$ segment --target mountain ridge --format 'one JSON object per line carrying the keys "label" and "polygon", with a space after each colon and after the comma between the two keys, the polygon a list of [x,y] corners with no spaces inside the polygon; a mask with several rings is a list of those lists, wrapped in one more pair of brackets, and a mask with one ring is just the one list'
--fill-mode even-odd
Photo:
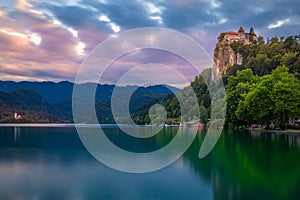
{"label": "mountain ridge", "polygon": [[[0,81],[0,91],[10,92],[19,89],[31,89],[38,93],[51,103],[56,103],[72,99],[73,87],[74,83],[67,81],[56,82],[48,81],[39,82],[37,81],[22,81],[18,82],[12,81]],[[145,87],[141,86],[135,86],[131,85],[127,86],[118,86],[111,84],[100,84],[89,82],[85,83],[76,84],[83,87],[90,85],[97,84],[96,101],[99,102],[103,100],[109,100],[113,90],[115,87],[127,89],[125,88],[139,88],[140,91],[152,91],[156,93],[163,94],[168,90],[163,88],[169,88],[176,93],[181,90],[173,86],[159,85],[149,86]]]}
{"label": "mountain ridge", "polygon": [[[38,123],[56,123],[73,122],[72,109],[72,101],[73,83],[68,81],[64,81],[56,83],[51,81],[37,82],[23,81],[19,82],[9,81],[0,81],[0,122],[3,123],[11,122],[16,123],[25,123],[29,122]],[[179,89],[174,87],[162,85],[157,85],[144,87],[134,86],[119,86],[104,84],[105,85],[97,84],[97,88],[95,96],[96,110],[99,121],[99,123],[115,123],[111,111],[111,100],[113,92],[116,87],[121,91],[116,97],[120,103],[127,91],[135,90],[131,97],[129,104],[130,113],[135,113],[139,111],[140,108],[158,99],[171,94],[172,90],[179,93]],[[95,83],[83,83],[78,85],[81,87],[88,87]],[[20,114],[23,118],[19,119],[14,119],[14,113]]]}

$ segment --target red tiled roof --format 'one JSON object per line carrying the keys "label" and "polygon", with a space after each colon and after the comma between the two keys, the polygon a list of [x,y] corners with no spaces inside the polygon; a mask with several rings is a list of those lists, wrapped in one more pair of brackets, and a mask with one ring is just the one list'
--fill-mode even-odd
{"label": "red tiled roof", "polygon": [[228,32],[227,33],[227,34],[232,35],[238,35],[238,33],[236,32],[230,31]]}
{"label": "red tiled roof", "polygon": [[239,32],[244,32],[244,31],[243,27],[240,27],[238,31]]}

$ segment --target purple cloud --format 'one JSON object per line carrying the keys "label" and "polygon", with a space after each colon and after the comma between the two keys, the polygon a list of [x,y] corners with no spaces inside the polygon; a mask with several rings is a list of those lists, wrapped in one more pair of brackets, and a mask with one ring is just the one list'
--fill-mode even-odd
{"label": "purple cloud", "polygon": [[[122,0],[110,1],[88,0],[84,1],[70,0],[66,1],[34,0],[18,0],[14,1],[5,1],[0,8],[0,79],[11,80],[52,80],[56,81],[65,80],[73,81],[77,70],[84,59],[94,47],[107,38],[116,34],[133,28],[148,27],[162,27],[171,28],[189,35],[198,42],[212,55],[217,36],[222,31],[235,30],[240,26],[247,28],[254,27],[257,34],[266,37],[293,35],[298,34],[300,14],[299,10],[300,2],[296,0],[282,1],[265,1],[253,0],[246,4],[241,1],[233,0],[224,1],[214,0],[176,0],[172,1],[162,0],[147,1],[143,0],[126,1]],[[190,80],[196,75],[195,70],[181,59],[165,52],[144,50],[126,55],[115,61],[105,75],[105,80],[110,83],[114,83],[120,75],[135,66],[152,62],[168,65],[179,71]],[[161,74],[161,78],[167,75]]]}

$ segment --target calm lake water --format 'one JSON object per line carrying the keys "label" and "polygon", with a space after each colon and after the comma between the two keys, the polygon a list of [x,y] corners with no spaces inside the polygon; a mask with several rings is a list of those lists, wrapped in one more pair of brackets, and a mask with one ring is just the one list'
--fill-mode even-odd
{"label": "calm lake water", "polygon": [[[145,199],[195,199],[299,199],[300,195],[300,135],[294,134],[257,133],[230,131],[224,132],[212,152],[206,157],[202,159],[198,158],[199,149],[205,135],[205,131],[200,131],[189,150],[178,160],[170,166],[155,172],[143,174],[130,174],[117,171],[106,167],[91,156],[85,149],[76,132],[75,128],[69,127],[0,127],[0,200],[96,200],[103,199],[134,199],[138,200]],[[124,136],[119,129],[112,127],[105,128],[108,137],[123,148],[135,151],[150,151],[161,147],[163,143],[168,143],[174,135],[174,128],[167,129],[163,136],[143,141],[137,140]]]}

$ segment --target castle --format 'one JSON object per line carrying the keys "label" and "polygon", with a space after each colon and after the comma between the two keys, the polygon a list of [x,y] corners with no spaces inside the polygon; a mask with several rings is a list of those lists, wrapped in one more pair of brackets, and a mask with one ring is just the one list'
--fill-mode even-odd
{"label": "castle", "polygon": [[231,31],[223,33],[220,34],[219,42],[216,45],[216,47],[214,51],[214,66],[216,67],[216,71],[221,74],[226,74],[226,70],[230,67],[236,64],[241,65],[243,62],[243,58],[241,54],[233,50],[230,44],[231,44],[235,42],[239,42],[245,45],[253,44],[257,41],[257,37],[255,33],[253,28],[250,28],[250,29],[249,33],[246,33],[243,28],[244,27],[240,27],[238,31],[236,32]]}
{"label": "castle", "polygon": [[230,43],[228,44],[235,42],[240,42],[247,45],[248,44],[250,44],[257,40],[257,37],[255,33],[253,28],[250,28],[250,32],[248,33],[245,32],[243,28],[244,27],[240,27],[238,31],[237,32],[231,31],[227,32],[226,31],[223,39],[223,43]]}
{"label": "castle", "polygon": [[14,119],[17,120],[24,118],[19,114],[16,112],[14,114]]}

